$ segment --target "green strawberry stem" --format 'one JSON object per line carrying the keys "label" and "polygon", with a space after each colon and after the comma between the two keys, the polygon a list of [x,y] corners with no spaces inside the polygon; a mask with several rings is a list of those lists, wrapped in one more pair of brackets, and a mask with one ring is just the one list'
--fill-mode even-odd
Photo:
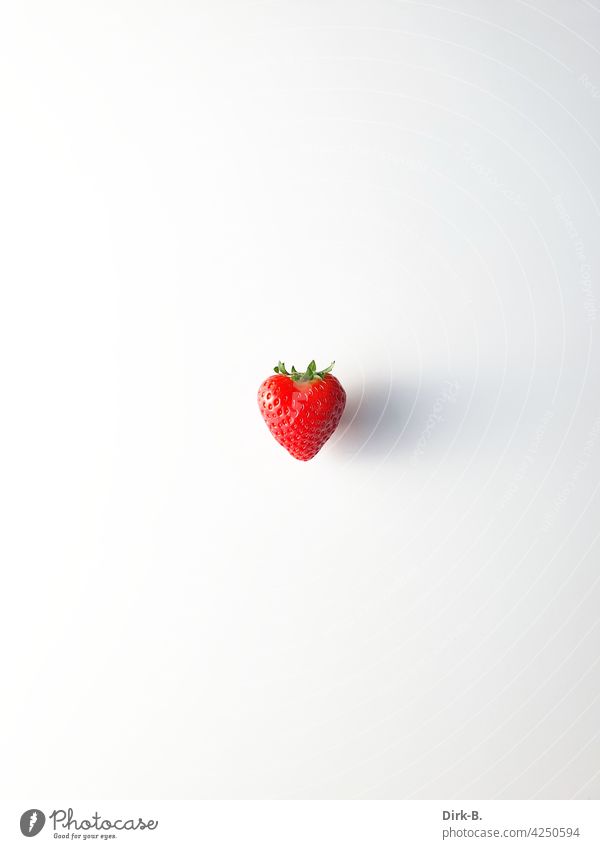
{"label": "green strawberry stem", "polygon": [[304,373],[298,372],[293,365],[290,373],[288,372],[283,362],[279,361],[277,366],[274,367],[274,371],[279,374],[290,377],[293,381],[300,382],[305,382],[317,379],[323,379],[325,375],[332,371],[335,361],[334,361],[325,369],[317,371],[315,361],[312,360]]}

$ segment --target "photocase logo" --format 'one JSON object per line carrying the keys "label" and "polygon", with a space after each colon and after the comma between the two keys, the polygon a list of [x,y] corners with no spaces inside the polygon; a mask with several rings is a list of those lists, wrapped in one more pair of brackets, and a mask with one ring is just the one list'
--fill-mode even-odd
{"label": "photocase logo", "polygon": [[20,828],[23,835],[27,837],[37,836],[43,828],[45,824],[46,818],[43,812],[38,809],[29,809],[23,813],[20,819]]}

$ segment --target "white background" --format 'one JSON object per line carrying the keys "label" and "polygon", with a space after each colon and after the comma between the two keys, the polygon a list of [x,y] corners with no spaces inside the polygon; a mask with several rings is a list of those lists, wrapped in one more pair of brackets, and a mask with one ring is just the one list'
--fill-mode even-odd
{"label": "white background", "polygon": [[[600,8],[585,0],[386,2],[6,2],[0,11],[0,308],[1,678],[0,796],[80,798],[461,798],[597,797],[600,791],[599,526],[600,424],[597,273],[600,262]],[[313,356],[322,367],[332,359],[349,396],[347,413],[331,443],[309,464],[294,461],[274,442],[257,412],[255,392],[279,358],[303,368]]]}

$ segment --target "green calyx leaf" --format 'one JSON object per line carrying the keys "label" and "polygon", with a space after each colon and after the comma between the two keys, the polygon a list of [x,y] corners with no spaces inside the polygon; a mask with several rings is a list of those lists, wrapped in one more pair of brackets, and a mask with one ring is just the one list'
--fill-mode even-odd
{"label": "green calyx leaf", "polygon": [[306,371],[302,373],[297,371],[294,365],[289,373],[287,370],[284,363],[279,361],[277,366],[274,367],[274,371],[279,374],[290,377],[294,382],[305,382],[324,378],[326,374],[330,373],[335,365],[335,360],[326,368],[322,370],[317,370],[315,360],[312,360],[307,367]]}

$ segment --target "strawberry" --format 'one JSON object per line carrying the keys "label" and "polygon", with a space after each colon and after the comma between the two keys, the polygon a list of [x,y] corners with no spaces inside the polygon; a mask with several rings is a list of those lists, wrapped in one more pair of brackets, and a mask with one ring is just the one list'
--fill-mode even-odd
{"label": "strawberry", "polygon": [[317,371],[314,359],[304,373],[300,373],[293,367],[290,375],[281,361],[274,369],[276,374],[269,377],[261,384],[258,393],[259,409],[273,436],[296,459],[306,461],[315,456],[336,429],[345,407],[346,393],[337,378],[330,374],[334,364],[321,371]]}

